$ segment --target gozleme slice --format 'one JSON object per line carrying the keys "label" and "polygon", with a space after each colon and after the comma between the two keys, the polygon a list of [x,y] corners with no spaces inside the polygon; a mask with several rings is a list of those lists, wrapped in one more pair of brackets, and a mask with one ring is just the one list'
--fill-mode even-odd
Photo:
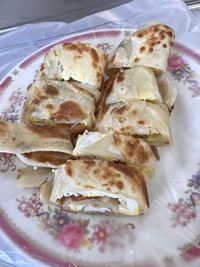
{"label": "gozleme slice", "polygon": [[36,79],[42,79],[61,80],[68,81],[71,79],[79,83],[80,86],[95,95],[96,99],[99,96],[97,92],[101,85],[104,77],[104,72],[107,60],[107,55],[100,49],[95,46],[88,43],[80,42],[74,42],[70,43],[65,43],[56,45],[49,50],[44,58],[44,62],[41,68],[36,77]]}
{"label": "gozleme slice", "polygon": [[50,201],[57,203],[62,205],[64,209],[76,212],[109,213],[131,215],[136,215],[144,213],[147,211],[149,204],[146,183],[145,181],[147,174],[141,170],[133,166],[129,166],[124,163],[115,162],[103,160],[95,160],[89,159],[87,160],[69,160],[63,165],[56,169]]}
{"label": "gozleme slice", "polygon": [[148,102],[142,101],[135,101],[133,102],[128,102],[124,104],[119,103],[108,107],[106,106],[100,111],[97,117],[97,122],[96,127],[97,131],[104,133],[109,132],[118,132],[122,134],[127,135],[145,138],[149,142],[158,145],[171,144],[171,137],[169,121],[169,114],[168,110],[164,104],[156,104]]}
{"label": "gozleme slice", "polygon": [[109,62],[107,67],[108,73],[113,69],[118,69],[123,67],[127,68],[131,68],[137,65],[139,65],[153,68],[157,72],[163,71],[162,72],[166,71],[168,58],[172,47],[175,36],[174,30],[166,25],[160,24],[155,24],[132,33],[125,38],[119,45],[114,54],[114,55]]}
{"label": "gozleme slice", "polygon": [[158,152],[155,146],[149,144],[143,140],[139,138],[135,138],[131,136],[122,135],[116,132],[112,133],[110,132],[106,133],[94,132],[90,132],[86,131],[84,134],[79,136],[77,140],[75,148],[73,151],[73,155],[77,157],[85,157],[101,159],[112,160],[124,162],[132,165],[139,166],[148,171],[153,175],[156,161],[159,160]]}
{"label": "gozleme slice", "polygon": [[83,89],[79,87],[67,82],[57,81],[48,81],[45,80],[41,81],[36,81],[28,87],[28,96],[27,100],[25,104],[23,117],[26,122],[39,123],[61,123],[66,124],[70,126],[79,124],[83,124],[89,128],[93,125],[93,120],[95,108],[95,100],[93,96],[89,93]]}
{"label": "gozleme slice", "polygon": [[117,74],[108,80],[106,82],[102,88],[102,97],[101,102],[108,104],[114,104],[119,102],[123,102],[139,100],[146,100],[154,102],[162,102],[162,100],[157,83],[155,76],[151,68],[141,66],[137,66],[130,69],[122,70]]}

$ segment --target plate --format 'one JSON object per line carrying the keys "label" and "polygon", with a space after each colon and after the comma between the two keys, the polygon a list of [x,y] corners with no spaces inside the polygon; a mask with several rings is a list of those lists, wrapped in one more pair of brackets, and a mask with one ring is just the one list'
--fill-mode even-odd
{"label": "plate", "polygon": [[[17,189],[16,183],[17,169],[24,166],[13,154],[0,154],[0,226],[8,238],[12,240],[14,246],[13,250],[23,250],[27,258],[31,256],[51,266],[75,266],[75,264],[82,266],[111,266],[166,267],[185,266],[200,267],[200,233],[199,220],[200,192],[200,107],[199,103],[200,89],[200,56],[182,44],[175,43],[169,59],[168,72],[179,90],[174,110],[171,116],[171,129],[174,142],[171,146],[158,149],[162,158],[156,168],[156,176],[147,184],[150,198],[150,208],[147,214],[137,217],[127,217],[75,214],[64,212],[56,207],[44,205],[39,199],[38,190]],[[23,105],[26,98],[26,88],[32,81],[36,71],[42,62],[45,54],[55,43],[51,43],[27,58],[13,69],[0,83],[0,119],[7,120],[13,122],[19,120]],[[108,53],[112,53],[119,43],[128,32],[124,30],[109,30],[92,31],[62,39],[56,42],[59,43],[79,40],[93,43]]]}

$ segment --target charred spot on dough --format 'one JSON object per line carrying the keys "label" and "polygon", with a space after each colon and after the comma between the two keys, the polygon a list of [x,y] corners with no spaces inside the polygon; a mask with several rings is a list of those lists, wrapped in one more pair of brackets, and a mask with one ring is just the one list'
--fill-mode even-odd
{"label": "charred spot on dough", "polygon": [[55,87],[51,85],[48,85],[45,90],[46,94],[50,96],[57,96],[59,93],[58,89]]}
{"label": "charred spot on dough", "polygon": [[40,98],[38,99],[43,100],[47,100],[48,98],[48,96],[42,95],[38,97]]}
{"label": "charred spot on dough", "polygon": [[5,135],[6,132],[8,127],[7,122],[3,121],[0,121],[0,135]]}
{"label": "charred spot on dough", "polygon": [[158,161],[160,159],[158,151],[156,147],[157,146],[151,145],[150,144],[150,148],[152,152]]}
{"label": "charred spot on dough", "polygon": [[137,63],[141,60],[139,58],[135,58],[134,61],[136,63]]}
{"label": "charred spot on dough", "polygon": [[98,63],[99,61],[99,57],[97,52],[94,48],[91,48],[90,52],[91,50],[91,55],[93,62]]}
{"label": "charred spot on dough", "polygon": [[140,49],[140,53],[143,53],[146,49],[145,45],[144,47],[143,45]]}
{"label": "charred spot on dough", "polygon": [[99,70],[96,74],[98,81],[101,82],[103,78],[103,75]]}
{"label": "charred spot on dough", "polygon": [[31,160],[33,160],[40,163],[49,163],[58,166],[64,164],[69,157],[69,155],[61,152],[53,152],[49,151],[47,152],[41,151],[42,152],[38,151],[39,152],[34,152],[26,153],[22,154],[22,155]]}
{"label": "charred spot on dough", "polygon": [[138,38],[142,38],[144,35],[144,33],[142,32],[138,33],[137,36]]}
{"label": "charred spot on dough", "polygon": [[145,164],[143,163],[148,162],[149,158],[147,153],[141,144],[140,146],[139,144],[137,151],[137,155],[140,162],[140,164]]}
{"label": "charred spot on dough", "polygon": [[163,44],[162,46],[163,48],[167,48],[167,44]]}
{"label": "charred spot on dough", "polygon": [[52,104],[47,104],[46,107],[48,109],[53,109],[54,108]]}
{"label": "charred spot on dough", "polygon": [[124,174],[125,175],[129,177],[133,177],[133,167],[131,167],[124,163],[116,162],[108,162],[108,166],[109,166],[119,172]]}
{"label": "charred spot on dough", "polygon": [[121,115],[125,112],[129,110],[129,108],[128,107],[124,105],[125,106],[118,107],[120,108],[113,109],[113,112],[117,114],[117,115]]}
{"label": "charred spot on dough", "polygon": [[138,110],[134,110],[133,109],[132,114],[136,116],[138,112],[136,111]]}
{"label": "charred spot on dough", "polygon": [[66,120],[77,119],[81,119],[81,120],[85,118],[86,116],[85,112],[82,109],[78,104],[72,101],[66,101],[60,105],[59,110],[53,114],[52,115],[52,119],[54,119],[58,121]]}
{"label": "charred spot on dough", "polygon": [[118,133],[114,133],[113,136],[114,145],[115,144],[121,144],[122,142],[122,141]]}
{"label": "charred spot on dough", "polygon": [[119,74],[117,76],[117,82],[123,82],[125,80],[125,76],[124,71],[123,71],[119,72]]}
{"label": "charred spot on dough", "polygon": [[32,100],[31,103],[35,105],[38,105],[40,102],[40,100],[36,98]]}
{"label": "charred spot on dough", "polygon": [[88,169],[94,166],[95,166],[95,161],[91,159],[87,159],[89,160],[84,160],[84,164],[86,167]]}
{"label": "charred spot on dough", "polygon": [[69,139],[69,132],[67,127],[65,126],[67,125],[58,125],[54,126],[50,125],[36,126],[38,125],[27,125],[28,129],[34,133],[39,135],[40,136],[48,138],[54,138]]}
{"label": "charred spot on dough", "polygon": [[117,180],[116,185],[119,190],[122,190],[124,187],[124,185],[122,181],[118,181]]}
{"label": "charred spot on dough", "polygon": [[139,123],[137,124],[143,125],[146,123],[142,120],[140,120],[136,122]]}
{"label": "charred spot on dough", "polygon": [[154,51],[153,47],[150,47],[148,51],[151,53]]}
{"label": "charred spot on dough", "polygon": [[166,34],[167,32],[168,36],[172,38],[174,35],[172,31],[167,31]]}
{"label": "charred spot on dough", "polygon": [[125,151],[129,157],[132,157],[136,152],[136,150],[140,142],[139,139],[134,138],[131,138],[127,139],[127,140],[125,144],[126,145],[125,147]]}

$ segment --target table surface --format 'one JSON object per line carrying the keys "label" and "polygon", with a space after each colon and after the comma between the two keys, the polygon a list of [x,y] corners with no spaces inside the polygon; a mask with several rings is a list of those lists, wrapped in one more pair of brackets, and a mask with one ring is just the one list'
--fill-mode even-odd
{"label": "table surface", "polygon": [[[132,1],[128,0],[111,0],[107,1],[97,0],[49,0],[36,0],[32,1],[22,0],[1,0],[0,17],[0,32],[5,32],[17,26],[27,23],[45,21],[59,21],[70,22],[91,14],[118,6]],[[184,0],[188,3],[196,4],[194,7],[198,6],[197,5],[198,0]],[[194,10],[194,14],[200,17],[200,8],[199,11]]]}

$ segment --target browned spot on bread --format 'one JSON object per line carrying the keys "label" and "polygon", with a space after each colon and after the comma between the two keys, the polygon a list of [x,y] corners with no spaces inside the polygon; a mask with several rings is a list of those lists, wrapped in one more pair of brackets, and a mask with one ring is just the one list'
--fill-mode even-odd
{"label": "browned spot on bread", "polygon": [[136,150],[140,142],[139,139],[132,138],[128,138],[125,144],[126,144],[125,149],[125,151],[129,157],[132,157],[136,152]]}
{"label": "browned spot on bread", "polygon": [[156,44],[160,44],[161,42],[162,41],[157,41]]}
{"label": "browned spot on bread", "polygon": [[139,123],[137,124],[143,125],[146,123],[142,120],[140,120],[136,122]]}
{"label": "browned spot on bread", "polygon": [[133,115],[137,115],[138,111],[137,113],[137,110],[133,110],[132,113]]}
{"label": "browned spot on bread", "polygon": [[135,58],[134,61],[136,63],[137,63],[141,60],[139,58]]}
{"label": "browned spot on bread", "polygon": [[117,82],[123,82],[125,80],[125,76],[124,71],[123,71],[119,72],[119,74],[117,76]]}
{"label": "browned spot on bread", "polygon": [[71,167],[72,166],[67,166],[65,167],[67,175],[72,177],[73,175],[73,171]]}
{"label": "browned spot on bread", "polygon": [[98,66],[96,62],[93,61],[92,64],[95,69],[97,69]]}
{"label": "browned spot on bread", "polygon": [[43,137],[50,138],[54,138],[69,139],[69,129],[64,125],[61,124],[59,125],[54,126],[48,125],[39,126],[35,125],[27,125],[27,128],[34,133],[39,135]]}
{"label": "browned spot on bread", "polygon": [[64,153],[58,152],[45,152],[41,151],[43,152],[34,152],[26,153],[22,154],[22,155],[31,160],[41,163],[48,163],[53,164],[57,166],[64,164],[69,158],[69,155]]}
{"label": "browned spot on bread", "polygon": [[97,51],[93,48],[91,48],[90,53],[91,51],[91,55],[93,62],[98,63],[99,61],[99,57]]}
{"label": "browned spot on bread", "polygon": [[103,74],[102,73],[98,71],[96,75],[99,82],[101,82],[103,79]]}
{"label": "browned spot on bread", "polygon": [[40,101],[41,100],[45,100],[48,99],[48,96],[43,95],[39,96]]}
{"label": "browned spot on bread", "polygon": [[157,146],[150,145],[150,148],[152,152],[158,161],[160,159],[158,151],[156,147]]}
{"label": "browned spot on bread", "polygon": [[4,136],[6,132],[8,127],[7,122],[3,121],[0,121],[0,133],[1,137],[3,134]]}
{"label": "browned spot on bread", "polygon": [[121,115],[125,112],[129,110],[129,108],[128,107],[124,105],[125,106],[123,106],[113,109],[113,112],[117,114],[117,115]]}
{"label": "browned spot on bread", "polygon": [[94,175],[99,175],[101,171],[99,168],[95,168],[97,169],[93,170]]}
{"label": "browned spot on bread", "polygon": [[137,34],[137,37],[142,38],[144,35],[145,34],[141,32]]}
{"label": "browned spot on bread", "polygon": [[52,115],[52,119],[59,121],[65,120],[69,121],[74,119],[78,119],[83,120],[86,116],[85,112],[82,109],[78,104],[72,101],[66,101],[60,105],[59,110],[53,114]]}
{"label": "browned spot on bread", "polygon": [[172,31],[167,31],[166,34],[167,32],[168,36],[172,38],[174,35]]}
{"label": "browned spot on bread", "polygon": [[57,96],[59,93],[58,89],[55,87],[51,85],[49,85],[47,86],[45,91],[47,95],[53,96]]}
{"label": "browned spot on bread", "polygon": [[52,104],[47,104],[46,107],[48,109],[53,109],[54,108]]}
{"label": "browned spot on bread", "polygon": [[87,185],[83,187],[87,188],[92,189],[95,187],[89,185]]}
{"label": "browned spot on bread", "polygon": [[35,105],[38,105],[40,102],[40,100],[36,98],[32,100],[31,103]]}
{"label": "browned spot on bread", "polygon": [[86,160],[84,160],[84,164],[86,167],[86,169],[88,169],[94,166],[95,166],[95,161],[90,159]]}
{"label": "browned spot on bread", "polygon": [[137,154],[140,164],[145,164],[143,163],[148,162],[149,159],[148,156],[147,152],[144,150],[143,146],[140,145],[139,147],[138,145]]}
{"label": "browned spot on bread", "polygon": [[163,46],[162,44],[163,48],[167,48],[167,44],[163,44]]}
{"label": "browned spot on bread", "polygon": [[140,49],[140,53],[143,53],[146,49],[145,45],[144,47],[143,45]]}
{"label": "browned spot on bread", "polygon": [[150,47],[148,51],[151,53],[154,51],[153,47]]}
{"label": "browned spot on bread", "polygon": [[113,136],[114,145],[115,144],[120,144],[122,141],[119,134],[118,133],[114,133]]}
{"label": "browned spot on bread", "polygon": [[53,50],[55,57],[57,57],[58,56],[55,50]]}
{"label": "browned spot on bread", "polygon": [[116,185],[119,190],[123,189],[124,185],[122,181],[118,181],[117,180]]}
{"label": "browned spot on bread", "polygon": [[13,136],[12,141],[15,141],[16,139],[16,137],[14,137]]}
{"label": "browned spot on bread", "polygon": [[124,174],[124,175],[129,177],[133,177],[133,168],[129,166],[124,163],[116,162],[110,162],[112,161],[108,162],[108,166]]}

